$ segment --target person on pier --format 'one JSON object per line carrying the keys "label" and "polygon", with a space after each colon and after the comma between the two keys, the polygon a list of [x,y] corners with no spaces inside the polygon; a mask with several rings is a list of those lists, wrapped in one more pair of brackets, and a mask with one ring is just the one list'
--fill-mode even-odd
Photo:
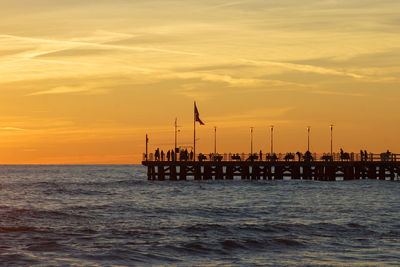
{"label": "person on pier", "polygon": [[304,161],[311,162],[309,161],[313,161],[313,158],[311,152],[307,150],[304,155]]}
{"label": "person on pier", "polygon": [[200,162],[201,162],[206,159],[206,156],[204,154],[200,153],[199,152],[198,159]]}
{"label": "person on pier", "polygon": [[169,151],[168,149],[167,156],[167,160],[170,161],[171,153],[170,149]]}
{"label": "person on pier", "polygon": [[161,150],[161,161],[165,161],[164,160],[165,155],[163,150]]}

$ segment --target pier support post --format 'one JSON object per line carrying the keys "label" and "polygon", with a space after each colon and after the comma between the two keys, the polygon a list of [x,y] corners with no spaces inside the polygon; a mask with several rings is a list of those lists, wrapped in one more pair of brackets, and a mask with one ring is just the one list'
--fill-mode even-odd
{"label": "pier support post", "polygon": [[242,165],[241,168],[241,178],[244,179],[249,179],[250,177],[249,170],[249,166],[245,165]]}
{"label": "pier support post", "polygon": [[352,166],[344,166],[344,180],[352,180],[354,179],[353,168]]}
{"label": "pier support post", "polygon": [[397,177],[398,180],[399,171],[399,167],[395,166],[393,166],[393,172],[392,181],[395,181]]}
{"label": "pier support post", "polygon": [[325,179],[329,181],[336,181],[336,166],[332,165],[328,165],[330,166],[326,166],[325,171]]}
{"label": "pier support post", "polygon": [[368,167],[365,165],[363,165],[362,168],[362,175],[363,179],[367,179],[369,178],[368,175]]}
{"label": "pier support post", "polygon": [[212,167],[209,165],[204,165],[204,170],[202,174],[203,180],[211,180],[212,178]]}
{"label": "pier support post", "polygon": [[375,179],[377,178],[376,171],[376,166],[371,164],[370,162],[367,168],[368,168],[368,178],[371,179]]}
{"label": "pier support post", "polygon": [[320,167],[316,165],[315,165],[311,167],[312,169],[312,179],[318,181],[320,180],[320,175],[321,177],[320,171]]}
{"label": "pier support post", "polygon": [[275,180],[282,180],[283,178],[283,166],[277,166],[276,164],[275,168],[274,177]]}
{"label": "pier support post", "polygon": [[300,180],[300,166],[294,165],[292,165],[292,179],[298,180],[299,178]]}
{"label": "pier support post", "polygon": [[194,180],[201,180],[201,169],[199,164],[197,163],[193,163],[195,164],[194,167]]}
{"label": "pier support post", "polygon": [[251,177],[253,180],[257,180],[260,179],[260,169],[258,165],[254,165],[252,169]]}
{"label": "pier support post", "polygon": [[172,181],[176,181],[177,179],[177,173],[176,171],[177,165],[173,163],[171,163],[170,168],[170,180]]}
{"label": "pier support post", "polygon": [[233,178],[233,166],[229,165],[227,165],[226,168],[226,179],[231,180],[233,180],[234,176]]}
{"label": "pier support post", "polygon": [[303,178],[305,180],[310,180],[312,179],[311,166],[309,165],[303,165],[302,179]]}
{"label": "pier support post", "polygon": [[274,175],[275,169],[273,172],[274,167],[271,165],[269,166],[268,167],[268,180],[272,180],[274,179]]}
{"label": "pier support post", "polygon": [[380,165],[379,168],[379,175],[378,179],[381,180],[386,180],[386,167],[382,165]]}
{"label": "pier support post", "polygon": [[221,164],[217,164],[215,167],[215,179],[218,180],[222,180],[223,178],[223,168]]}
{"label": "pier support post", "polygon": [[147,169],[147,174],[148,180],[152,180],[153,179],[152,175],[152,171],[153,167],[152,166],[148,166]]}
{"label": "pier support post", "polygon": [[359,165],[355,165],[354,168],[354,179],[356,180],[360,180],[361,176],[361,167]]}
{"label": "pier support post", "polygon": [[182,181],[187,180],[187,166],[182,164],[181,166],[180,164],[179,179],[180,180]]}
{"label": "pier support post", "polygon": [[271,166],[269,165],[264,165],[264,175],[266,180],[272,180],[272,175]]}
{"label": "pier support post", "polygon": [[389,177],[391,181],[394,181],[395,174],[394,170],[394,166],[392,164],[389,169],[389,173],[390,171],[389,176]]}
{"label": "pier support post", "polygon": [[160,181],[164,181],[165,179],[164,165],[160,165],[157,167],[158,171],[158,180]]}

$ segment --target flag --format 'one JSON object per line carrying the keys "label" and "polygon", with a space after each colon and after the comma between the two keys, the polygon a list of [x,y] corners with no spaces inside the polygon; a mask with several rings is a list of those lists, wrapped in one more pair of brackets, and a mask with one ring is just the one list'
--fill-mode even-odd
{"label": "flag", "polygon": [[197,121],[201,124],[199,125],[204,125],[204,123],[200,120],[199,115],[199,113],[195,102],[194,105],[194,113],[195,121]]}

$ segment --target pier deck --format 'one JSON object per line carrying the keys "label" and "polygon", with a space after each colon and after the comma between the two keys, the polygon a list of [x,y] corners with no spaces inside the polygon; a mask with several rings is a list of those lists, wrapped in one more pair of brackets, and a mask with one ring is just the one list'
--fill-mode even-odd
{"label": "pier deck", "polygon": [[142,164],[147,167],[147,172],[148,180],[155,180],[162,181],[166,180],[177,181],[182,181],[190,179],[199,180],[218,180],[251,179],[256,180],[260,179],[269,180],[296,179],[325,181],[348,180],[370,179],[389,180],[399,180],[400,174],[400,161],[394,161],[143,161]]}

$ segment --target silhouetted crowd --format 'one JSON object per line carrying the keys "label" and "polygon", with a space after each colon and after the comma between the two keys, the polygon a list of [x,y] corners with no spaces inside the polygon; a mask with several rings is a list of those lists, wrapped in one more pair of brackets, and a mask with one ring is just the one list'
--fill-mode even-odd
{"label": "silhouetted crowd", "polygon": [[[164,153],[164,151],[157,148],[154,153],[155,161],[166,161],[164,160],[170,161],[174,161],[178,160],[177,156],[178,154],[178,152],[176,152],[172,149],[167,151],[167,153]],[[194,158],[194,154],[193,151],[190,151],[190,152],[186,149],[182,149],[184,150],[177,150],[179,151],[179,160],[182,161],[186,161],[190,160],[191,162]]]}
{"label": "silhouetted crowd", "polygon": [[[286,161],[295,160],[297,155],[299,161],[303,160],[306,161],[312,161],[316,160],[313,155],[310,151],[306,151],[304,154],[299,152],[295,153],[286,153],[282,159],[280,154],[278,158],[277,153],[268,153],[264,154],[260,149],[259,153],[247,154],[248,156],[247,158],[243,158],[246,154],[241,154],[237,153],[231,154],[230,159],[240,161],[244,160],[249,161],[253,161],[258,160],[262,161],[264,159],[267,161],[275,161],[281,159]],[[164,151],[157,148],[154,154],[154,161],[193,161],[195,156],[192,150],[190,152],[186,149],[177,149],[174,152],[174,149],[168,150],[165,154]],[[365,161],[372,160],[376,159],[372,153],[368,154],[367,150],[360,150],[360,158],[357,158],[361,161]],[[343,161],[343,160],[354,161],[354,153],[344,152],[342,148],[340,150],[339,159]],[[397,156],[388,150],[385,152],[380,154],[380,159],[384,161],[392,160]],[[210,161],[220,161],[224,158],[222,155],[215,153],[208,154]],[[334,155],[329,154],[325,154],[320,158],[325,161],[330,161],[334,160]],[[207,156],[205,154],[199,153],[197,157],[199,161],[207,160]],[[146,155],[146,161],[147,159],[147,153]]]}

